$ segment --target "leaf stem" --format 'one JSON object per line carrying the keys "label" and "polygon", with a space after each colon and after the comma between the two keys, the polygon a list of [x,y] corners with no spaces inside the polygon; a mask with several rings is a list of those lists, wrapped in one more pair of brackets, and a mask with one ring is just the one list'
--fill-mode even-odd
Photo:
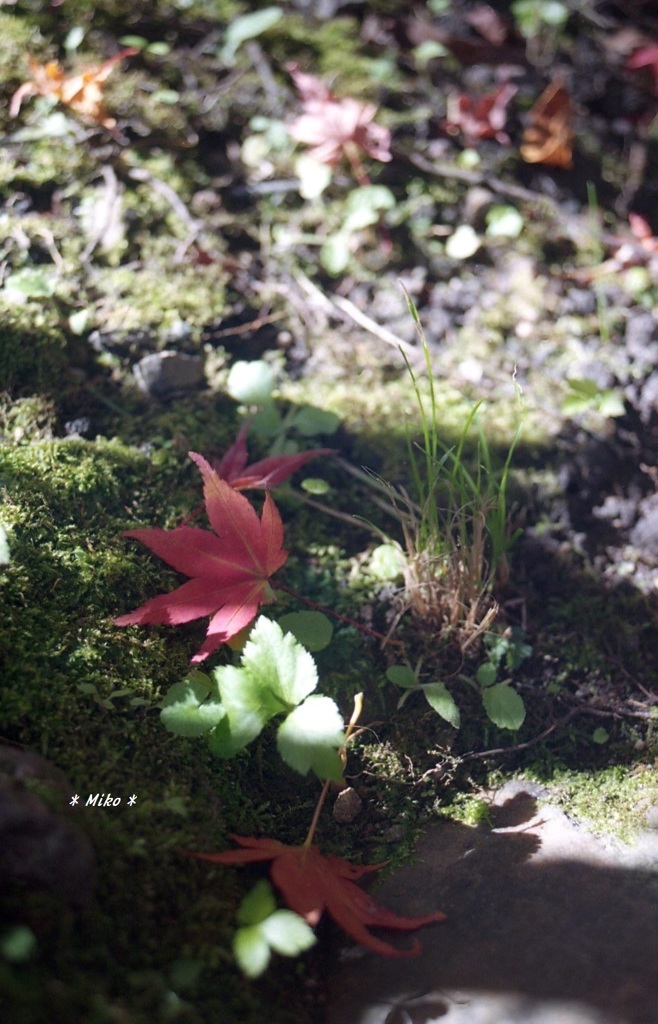
{"label": "leaf stem", "polygon": [[[324,784],[314,812],[310,826],[305,839],[302,845],[305,850],[309,849],[312,843],[321,811],[331,784],[331,780],[327,779]],[[346,755],[345,753],[347,743],[357,723],[361,713],[363,704],[363,693],[357,693],[354,698],[354,709],[346,730],[345,739],[345,743],[339,752],[344,764]]]}
{"label": "leaf stem", "polygon": [[313,609],[327,614],[357,629],[382,641],[402,646],[401,641],[392,641],[380,633],[364,625],[325,606],[317,604],[310,599],[304,597],[292,589],[277,581],[270,579],[270,584],[273,588],[282,590],[306,604]]}

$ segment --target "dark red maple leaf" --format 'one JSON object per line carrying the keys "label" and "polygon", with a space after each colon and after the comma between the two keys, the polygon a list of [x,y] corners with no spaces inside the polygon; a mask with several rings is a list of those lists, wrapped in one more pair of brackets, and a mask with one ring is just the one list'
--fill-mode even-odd
{"label": "dark red maple leaf", "polygon": [[259,607],[274,598],[268,578],[285,563],[288,553],[282,548],[283,527],[278,508],[267,493],[260,520],[248,500],[217,474],[201,455],[190,452],[190,457],[198,466],[203,476],[205,506],[213,532],[184,525],[171,530],[148,528],[126,531],[124,536],[139,540],[176,570],[193,578],[170,593],[153,598],[134,611],[115,619],[115,625],[180,624],[211,615],[206,640],[191,660],[197,664],[256,618]]}
{"label": "dark red maple leaf", "polygon": [[444,123],[445,130],[450,134],[462,133],[467,143],[472,144],[478,140],[493,138],[502,143],[509,143],[509,137],[504,130],[507,119],[507,105],[518,90],[512,83],[504,83],[496,91],[477,97],[473,97],[466,94],[453,94],[447,100],[447,117]]}
{"label": "dark red maple leaf", "polygon": [[334,855],[323,856],[316,846],[288,846],[270,838],[253,838],[231,835],[232,839],[245,849],[212,854],[185,853],[186,855],[210,862],[233,865],[272,860],[270,876],[291,909],[303,917],[312,927],[317,924],[325,910],[341,928],[360,944],[382,955],[399,957],[415,955],[422,949],[417,939],[409,949],[399,949],[371,934],[368,928],[379,927],[400,930],[414,930],[426,925],[445,920],[445,915],[439,911],[420,917],[408,917],[397,915],[375,901],[353,881],[368,872],[378,870],[383,864],[357,866]]}
{"label": "dark red maple leaf", "polygon": [[654,94],[658,97],[658,43],[652,43],[637,50],[629,57],[626,63],[627,68],[633,70],[639,69],[647,67],[651,71],[654,81]]}
{"label": "dark red maple leaf", "polygon": [[298,469],[315,457],[333,452],[330,448],[312,449],[299,453],[284,455],[269,456],[248,466],[248,454],[246,439],[250,425],[247,421],[240,430],[234,443],[227,451],[217,466],[217,471],[220,477],[228,482],[236,490],[258,487],[268,489],[278,485],[287,479]]}

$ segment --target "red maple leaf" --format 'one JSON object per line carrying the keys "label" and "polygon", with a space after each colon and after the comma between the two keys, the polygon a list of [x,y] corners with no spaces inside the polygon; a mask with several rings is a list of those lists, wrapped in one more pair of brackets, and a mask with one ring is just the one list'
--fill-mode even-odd
{"label": "red maple leaf", "polygon": [[322,81],[313,75],[299,71],[296,64],[286,65],[302,100],[303,114],[289,126],[288,131],[292,138],[311,147],[308,154],[321,164],[336,165],[351,147],[357,147],[375,160],[388,163],[392,158],[390,150],[391,139],[390,130],[373,122],[377,112],[377,105],[348,97],[342,98],[335,97]]}
{"label": "red maple leaf", "polygon": [[629,69],[634,70],[648,67],[653,75],[654,83],[654,94],[658,97],[658,43],[652,43],[637,50],[627,59],[626,66]]}
{"label": "red maple leaf", "polygon": [[420,943],[416,939],[410,948],[401,950],[372,935],[368,929],[374,926],[399,930],[414,930],[425,925],[445,920],[445,915],[439,911],[420,917],[406,917],[395,914],[375,901],[353,881],[366,873],[379,869],[383,864],[357,866],[332,854],[324,857],[316,846],[287,846],[271,838],[251,838],[232,835],[232,839],[246,849],[210,854],[185,853],[202,860],[232,865],[271,860],[270,876],[291,909],[303,917],[312,926],[316,926],[325,909],[341,928],[360,944],[382,955],[393,956],[411,956],[421,951]]}
{"label": "red maple leaf", "polygon": [[217,471],[220,477],[228,482],[236,490],[258,487],[268,489],[278,485],[287,479],[298,469],[315,457],[333,452],[330,448],[312,449],[297,454],[269,456],[248,466],[248,453],[246,441],[250,423],[246,422],[240,430],[234,443],[227,451],[217,466]]}
{"label": "red maple leaf", "polygon": [[462,133],[467,143],[472,144],[478,140],[492,138],[501,143],[509,143],[509,137],[504,130],[507,119],[507,105],[518,90],[512,83],[504,83],[495,91],[475,98],[466,94],[454,94],[449,97],[447,103],[447,116],[444,126],[449,135]]}
{"label": "red maple leaf", "polygon": [[204,644],[191,660],[197,664],[251,622],[256,616],[260,605],[273,599],[269,577],[285,563],[288,553],[282,548],[283,528],[279,512],[270,495],[266,493],[261,520],[246,498],[220,477],[201,455],[190,452],[190,457],[198,466],[203,476],[205,506],[213,532],[184,525],[171,530],[148,528],[126,531],[125,536],[139,540],[176,570],[192,578],[174,591],[151,599],[139,608],[114,620],[115,625],[180,624],[212,614]]}

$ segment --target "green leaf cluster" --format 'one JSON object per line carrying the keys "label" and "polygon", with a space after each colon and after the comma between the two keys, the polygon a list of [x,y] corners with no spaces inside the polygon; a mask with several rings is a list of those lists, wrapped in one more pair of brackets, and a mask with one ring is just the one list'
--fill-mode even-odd
{"label": "green leaf cluster", "polygon": [[243,650],[240,665],[221,665],[209,675],[195,669],[169,690],[164,700],[161,713],[162,722],[170,731],[183,736],[207,736],[210,749],[218,758],[231,758],[255,739],[272,719],[284,716],[277,732],[277,747],[281,758],[293,769],[305,776],[311,769],[322,780],[342,781],[342,763],[338,752],[345,742],[342,717],[334,701],[315,692],[318,682],[317,669],[313,658],[291,633],[285,633],[278,623],[261,616],[257,621]]}
{"label": "green leaf cluster", "polygon": [[237,914],[239,926],[233,941],[233,950],[237,961],[244,974],[252,978],[259,977],[267,967],[273,950],[285,956],[295,957],[315,944],[316,938],[312,929],[302,917],[292,911],[278,909],[272,888],[264,878],[257,883],[240,904]]}

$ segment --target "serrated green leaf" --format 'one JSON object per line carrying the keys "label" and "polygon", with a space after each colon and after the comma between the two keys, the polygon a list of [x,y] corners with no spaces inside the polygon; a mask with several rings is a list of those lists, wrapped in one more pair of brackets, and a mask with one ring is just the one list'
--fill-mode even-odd
{"label": "serrated green leaf", "polygon": [[482,695],[483,703],[488,716],[493,723],[500,728],[515,730],[519,729],[525,718],[525,708],[522,699],[518,693],[507,684],[500,683],[484,689]]}
{"label": "serrated green leaf", "polygon": [[213,731],[209,741],[210,750],[218,756],[229,758],[242,749],[258,736],[267,722],[276,715],[286,711],[288,707],[274,696],[266,681],[250,677],[244,668],[233,666],[220,666],[212,673],[216,680],[226,714]]}
{"label": "serrated green leaf", "polygon": [[317,611],[303,611],[286,614],[277,621],[285,632],[291,633],[300,644],[309,651],[314,652],[322,650],[330,644],[333,634],[333,625],[327,616]]}
{"label": "serrated green leaf", "polygon": [[301,916],[289,910],[280,909],[274,912],[260,926],[261,933],[274,951],[286,956],[296,956],[312,947],[317,941],[314,931]]}
{"label": "serrated green leaf", "polygon": [[395,665],[389,667],[386,671],[386,678],[395,685],[408,689],[415,688],[419,685],[416,675],[409,666],[401,665]]}
{"label": "serrated green leaf", "polygon": [[267,941],[263,936],[259,924],[238,929],[233,939],[233,951],[239,967],[247,977],[256,978],[267,968],[271,957],[270,947]]}
{"label": "serrated green leaf", "polygon": [[244,648],[242,666],[251,682],[269,690],[273,696],[290,709],[299,703],[316,689],[318,679],[316,666],[311,654],[302,647],[291,633],[284,633],[279,624],[261,615],[257,621]]}
{"label": "serrated green leaf", "polygon": [[260,879],[241,902],[236,915],[237,920],[240,925],[247,926],[259,924],[276,911],[277,905],[273,890],[269,882],[265,879]]}
{"label": "serrated green leaf", "polygon": [[202,672],[194,670],[182,681],[173,685],[167,693],[162,703],[160,717],[166,728],[177,735],[192,737],[202,735],[217,726],[226,713],[220,701],[216,684]]}
{"label": "serrated green leaf", "polygon": [[313,695],[290,713],[279,728],[277,735],[277,746],[284,761],[294,769],[305,776],[312,768],[320,778],[339,782],[343,779],[342,764],[337,752],[345,743],[342,718],[334,701],[325,696]]}
{"label": "serrated green leaf", "polygon": [[421,688],[429,704],[441,717],[455,728],[458,729],[460,725],[460,712],[453,698],[443,683],[431,683],[429,684],[424,684]]}

